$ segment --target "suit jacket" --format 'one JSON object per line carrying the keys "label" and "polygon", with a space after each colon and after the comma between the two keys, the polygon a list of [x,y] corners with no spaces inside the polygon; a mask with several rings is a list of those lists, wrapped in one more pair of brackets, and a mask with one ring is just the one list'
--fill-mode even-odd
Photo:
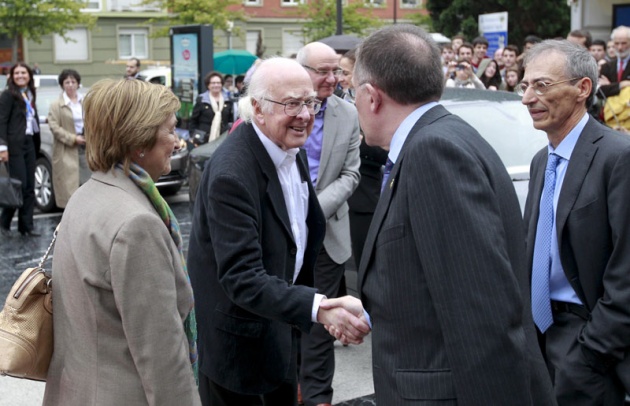
{"label": "suit jacket", "polygon": [[529,306],[529,286],[526,266],[523,223],[515,191],[504,166],[492,148],[471,126],[439,105],[426,112],[413,127],[392,170],[374,215],[359,268],[359,287],[362,301],[372,320],[373,370],[377,404],[396,405],[543,405],[554,403],[548,374],[539,349]]}
{"label": "suit jacket", "polygon": [[78,188],[80,183],[79,168],[79,159],[78,146],[76,142],[77,135],[75,131],[74,120],[70,107],[66,105],[62,94],[58,99],[51,103],[48,118],[48,123],[53,136],[53,149],[52,164],[53,184],[55,195],[55,200],[57,207],[65,208],[70,197]]}
{"label": "suit jacket", "polygon": [[[630,219],[630,138],[599,124],[591,117],[579,137],[569,162],[559,197],[556,216],[557,237],[562,266],[568,280],[579,298],[590,313],[590,317],[578,338],[584,353],[584,359],[566,361],[586,363],[598,369],[606,369],[624,360],[629,361],[627,356],[630,343],[630,272],[630,234],[628,230]],[[547,156],[547,148],[543,148],[532,160],[529,192],[525,209],[525,219],[528,231],[527,238],[528,268],[531,272],[540,198],[542,193]]]}
{"label": "suit jacket", "polygon": [[192,307],[192,290],[182,266],[181,257],[168,230],[145,194],[120,170],[106,173],[98,172],[73,195],[64,213],[55,248],[52,268],[54,284],[54,352],[48,373],[43,404],[47,406],[126,405],[201,405],[190,363],[188,343],[182,324]]}
{"label": "suit jacket", "polygon": [[360,154],[359,156],[360,138],[358,116],[356,109],[353,105],[333,95],[327,99],[327,105],[324,115],[324,122],[322,148],[317,180],[315,190],[324,215],[327,220],[324,244],[327,253],[336,263],[341,264],[346,262],[352,254],[348,215],[349,207],[347,201],[359,183]]}
{"label": "suit jacket", "polygon": [[[26,137],[26,107],[24,101],[15,99],[8,89],[0,93],[0,145],[6,145],[10,155],[18,155],[22,153],[22,146],[24,142],[24,137]],[[40,137],[40,132],[33,134],[33,139],[35,147],[35,153],[39,152],[41,142]],[[35,117],[39,118],[36,107],[35,108]]]}
{"label": "suit jacket", "polygon": [[[607,97],[618,95],[620,91],[619,85],[618,74],[618,67],[619,63],[617,58],[615,58],[601,67],[601,74],[607,77],[611,83],[610,85],[605,85],[601,86],[601,90],[605,95]],[[630,62],[626,66],[622,75],[622,80],[630,80]]]}
{"label": "suit jacket", "polygon": [[281,186],[274,164],[251,124],[241,124],[215,152],[205,168],[196,198],[188,257],[188,267],[196,298],[200,370],[214,382],[232,391],[244,394],[261,394],[269,392],[296,375],[297,336],[294,327],[308,334],[312,325],[311,315],[315,290],[313,286],[313,267],[323,239],[325,221],[309,179],[304,158],[298,154],[298,167],[304,181],[309,183],[308,237],[303,266],[294,285],[293,278],[297,251]]}

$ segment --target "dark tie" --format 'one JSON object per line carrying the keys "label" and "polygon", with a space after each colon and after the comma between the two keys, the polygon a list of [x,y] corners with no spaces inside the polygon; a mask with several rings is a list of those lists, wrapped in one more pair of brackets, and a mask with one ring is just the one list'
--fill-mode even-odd
{"label": "dark tie", "polygon": [[618,82],[620,82],[622,81],[623,73],[623,61],[620,57],[619,59],[618,76]]}
{"label": "dark tie", "polygon": [[393,162],[388,158],[385,165],[383,175],[383,177],[381,189],[381,194],[382,194],[386,184],[389,176],[394,165],[394,162]]}
{"label": "dark tie", "polygon": [[540,203],[540,211],[538,219],[535,242],[534,251],[532,275],[532,291],[531,295],[532,303],[532,311],[534,322],[543,334],[553,323],[553,317],[551,308],[549,282],[551,263],[551,252],[552,234],[554,219],[553,203],[556,177],[556,169],[559,158],[559,156],[552,153],[548,157],[548,162],[546,167],[543,194]]}

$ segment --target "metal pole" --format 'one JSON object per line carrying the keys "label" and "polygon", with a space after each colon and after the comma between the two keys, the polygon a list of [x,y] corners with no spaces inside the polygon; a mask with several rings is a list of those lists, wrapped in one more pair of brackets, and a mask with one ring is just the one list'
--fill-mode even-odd
{"label": "metal pole", "polygon": [[336,25],[336,35],[342,35],[343,33],[343,26],[342,5],[342,0],[336,0],[336,10],[337,14]]}
{"label": "metal pole", "polygon": [[398,0],[393,0],[393,8],[394,6],[393,15],[393,24],[397,24],[397,6]]}

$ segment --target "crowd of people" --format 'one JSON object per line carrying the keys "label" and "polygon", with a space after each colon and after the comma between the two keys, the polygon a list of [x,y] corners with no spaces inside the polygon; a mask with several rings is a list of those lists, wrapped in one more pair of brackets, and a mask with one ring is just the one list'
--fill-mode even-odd
{"label": "crowd of people", "polygon": [[[523,55],[511,44],[489,59],[484,37],[469,43],[459,35],[441,49],[423,29],[402,23],[378,30],[342,57],[322,42],[307,43],[293,59],[276,57],[262,61],[250,75],[244,95],[230,87],[230,79],[210,71],[203,79],[208,90],[195,101],[192,124],[207,141],[228,130],[238,109],[239,121],[206,165],[195,200],[187,257],[177,219],[154,185],[159,177],[170,172],[170,157],[180,144],[175,130],[180,102],[168,88],[136,80],[102,80],[84,97],[76,91],[82,78],[75,70],[64,70],[58,79],[63,92],[49,115],[59,157],[71,171],[80,160],[82,146],[93,177],[79,189],[73,177],[53,257],[54,347],[43,404],[52,406],[131,404],[330,406],[333,400],[334,340],[358,345],[371,333],[375,397],[378,405],[423,404],[621,406],[630,387],[630,236],[625,225],[630,221],[630,138],[599,123],[589,112],[597,92],[612,98],[630,85],[630,28],[618,26],[611,35],[616,58],[599,64],[604,44],[595,49],[585,31],[572,31],[566,40],[529,38]],[[545,132],[550,143],[533,158],[524,216],[503,162],[477,131],[438,103],[445,86],[514,91],[521,96],[536,129]],[[8,89],[0,95],[0,157],[24,183],[25,205],[19,212],[18,231],[33,234],[30,178],[39,141],[32,71],[24,63],[13,67]],[[358,299],[346,294],[345,263],[353,254],[358,266]],[[5,208],[1,218],[4,235],[14,212]],[[126,72],[131,79],[140,62],[131,60]]]}

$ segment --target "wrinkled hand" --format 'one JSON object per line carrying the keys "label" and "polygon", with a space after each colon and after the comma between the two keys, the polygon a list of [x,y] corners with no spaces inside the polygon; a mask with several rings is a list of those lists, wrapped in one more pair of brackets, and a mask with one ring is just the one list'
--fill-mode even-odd
{"label": "wrinkled hand", "polygon": [[363,337],[370,333],[370,328],[364,315],[363,307],[359,299],[350,296],[346,296],[336,299],[322,299],[318,313],[318,321],[323,324],[329,333],[334,336],[345,344],[359,344],[363,342]]}
{"label": "wrinkled hand", "polygon": [[77,135],[75,141],[76,144],[79,145],[84,145],[86,144],[85,139],[85,137],[80,135]]}
{"label": "wrinkled hand", "polygon": [[610,85],[611,82],[610,81],[606,76],[601,75],[598,80],[598,82],[599,86],[606,85]]}
{"label": "wrinkled hand", "polygon": [[7,162],[9,161],[9,157],[8,150],[5,150],[0,152],[0,162]]}

